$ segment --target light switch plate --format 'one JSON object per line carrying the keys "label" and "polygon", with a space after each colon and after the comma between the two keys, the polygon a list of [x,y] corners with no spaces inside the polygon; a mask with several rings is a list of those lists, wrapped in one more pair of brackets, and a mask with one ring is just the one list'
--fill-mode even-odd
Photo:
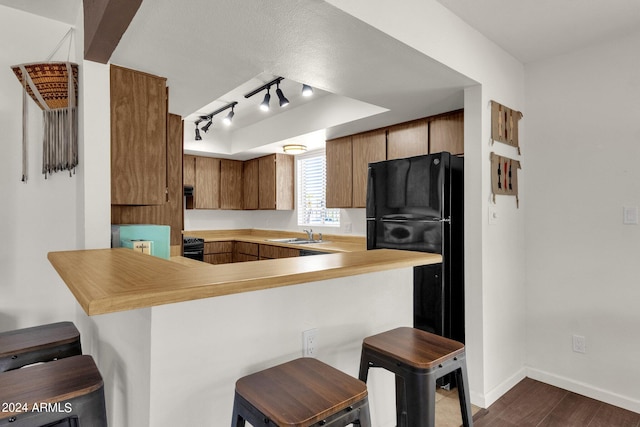
{"label": "light switch plate", "polygon": [[498,220],[498,216],[497,207],[493,205],[490,205],[488,211],[488,221],[489,225],[493,225],[497,224]]}
{"label": "light switch plate", "polygon": [[630,225],[637,225],[638,223],[638,207],[623,207],[623,224]]}

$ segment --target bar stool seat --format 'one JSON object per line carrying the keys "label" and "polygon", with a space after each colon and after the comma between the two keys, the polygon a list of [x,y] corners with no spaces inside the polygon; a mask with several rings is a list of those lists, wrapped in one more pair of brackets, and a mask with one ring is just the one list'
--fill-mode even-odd
{"label": "bar stool seat", "polygon": [[396,374],[396,414],[398,427],[435,427],[435,397],[437,379],[449,373],[454,372],[457,385],[463,423],[464,427],[472,427],[473,423],[469,396],[464,344],[447,338],[414,328],[402,327],[365,338],[363,342],[359,377],[361,381],[367,382],[369,368],[380,367]]}
{"label": "bar stool seat", "polygon": [[82,354],[80,339],[80,334],[72,322],[60,322],[0,333],[0,373],[38,362],[46,362],[56,359]]}
{"label": "bar stool seat", "polygon": [[[91,356],[85,355],[78,355],[16,370],[0,373],[0,402],[3,406],[0,412],[0,426],[27,427],[50,425],[80,425],[84,427],[106,427],[107,423],[104,396],[103,380]],[[68,423],[63,422],[70,419]]]}
{"label": "bar stool seat", "polygon": [[345,426],[358,421],[361,427],[370,427],[370,418],[366,384],[313,358],[300,358],[241,378],[236,383],[232,423],[232,427],[244,427],[247,420],[253,426],[303,427],[318,426]]}

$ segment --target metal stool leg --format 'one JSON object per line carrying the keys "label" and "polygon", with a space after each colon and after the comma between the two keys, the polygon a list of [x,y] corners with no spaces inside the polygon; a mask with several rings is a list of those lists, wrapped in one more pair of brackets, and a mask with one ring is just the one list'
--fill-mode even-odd
{"label": "metal stool leg", "polygon": [[456,380],[458,389],[458,394],[462,418],[464,427],[473,427],[473,422],[470,398],[468,387],[468,382],[466,366],[464,359],[460,362],[460,368],[455,371]]}

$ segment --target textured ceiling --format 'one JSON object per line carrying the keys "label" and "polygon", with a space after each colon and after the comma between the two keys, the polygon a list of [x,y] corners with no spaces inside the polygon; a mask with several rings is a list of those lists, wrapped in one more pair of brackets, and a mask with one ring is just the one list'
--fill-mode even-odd
{"label": "textured ceiling", "polygon": [[596,43],[619,37],[631,32],[640,30],[640,0],[436,0],[522,62],[526,63],[583,48]]}
{"label": "textured ceiling", "polygon": [[[321,0],[238,1],[222,0],[145,0],[112,57],[113,63],[167,77],[170,88],[170,111],[185,116],[206,111],[217,103],[239,101],[235,120],[242,124],[239,114],[245,109],[243,129],[236,126],[235,135],[210,132],[204,141],[214,135],[224,141],[224,148],[208,140],[210,148],[232,156],[283,140],[311,134],[317,136],[330,138],[462,107],[462,88],[473,82]],[[528,62],[587,46],[640,28],[640,0],[437,0],[521,61]],[[266,81],[273,76],[284,76],[288,83],[307,83],[330,95],[318,98],[323,111],[294,103],[285,110],[274,109],[269,117],[257,116],[252,102],[260,102],[261,94],[250,100],[236,99],[240,90]],[[81,0],[0,0],[1,4],[72,24],[78,15]],[[343,113],[347,123],[339,123],[333,112]]]}

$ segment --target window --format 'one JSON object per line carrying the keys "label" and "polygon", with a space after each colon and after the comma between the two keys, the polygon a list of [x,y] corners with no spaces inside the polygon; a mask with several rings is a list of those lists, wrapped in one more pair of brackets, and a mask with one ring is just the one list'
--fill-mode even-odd
{"label": "window", "polygon": [[324,151],[316,151],[303,155],[297,156],[297,180],[298,186],[297,190],[298,202],[298,225],[306,226],[310,225],[323,226],[339,226],[340,213],[340,209],[328,209],[326,206],[326,157]]}

